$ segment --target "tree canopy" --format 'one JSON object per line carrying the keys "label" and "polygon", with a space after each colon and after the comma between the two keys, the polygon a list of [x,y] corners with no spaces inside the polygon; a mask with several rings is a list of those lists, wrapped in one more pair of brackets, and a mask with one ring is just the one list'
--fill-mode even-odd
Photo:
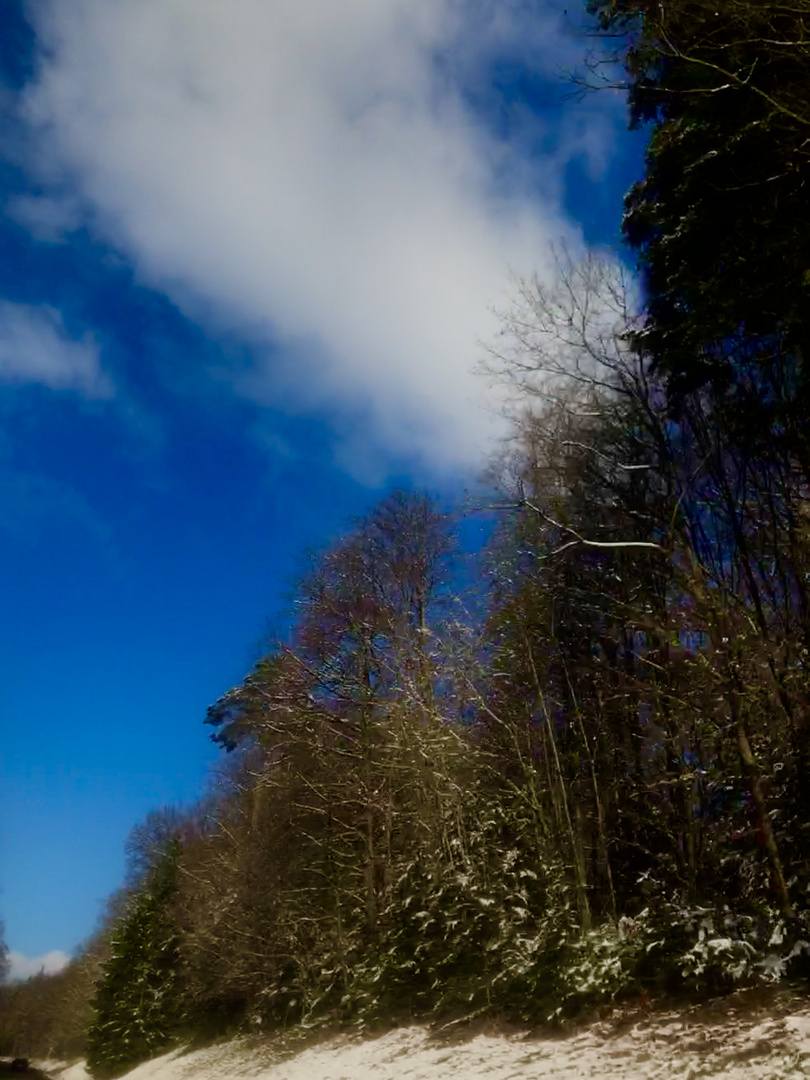
{"label": "tree canopy", "polygon": [[[675,405],[684,392],[709,384],[726,408],[731,402],[739,412],[740,430],[785,444],[807,475],[808,353],[810,346],[810,201],[806,198],[810,164],[810,3],[775,4],[765,0],[666,0],[591,0],[589,5],[604,32],[617,35],[628,78],[631,123],[652,125],[644,175],[625,198],[624,237],[638,254],[645,287],[645,319],[637,340],[666,378]],[[746,422],[756,414],[755,432]]]}

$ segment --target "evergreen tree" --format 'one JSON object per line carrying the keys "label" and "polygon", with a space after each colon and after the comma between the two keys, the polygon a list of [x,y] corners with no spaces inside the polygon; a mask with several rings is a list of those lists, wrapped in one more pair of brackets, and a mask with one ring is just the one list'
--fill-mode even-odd
{"label": "evergreen tree", "polygon": [[806,421],[810,399],[807,365],[810,354],[810,206],[806,193],[810,167],[810,40],[807,33],[810,0],[777,6],[768,0],[679,0],[665,4],[644,0],[590,0],[589,6],[607,33],[624,35],[624,61],[629,80],[631,126],[652,123],[644,177],[626,195],[625,238],[638,253],[646,292],[646,315],[638,342],[666,380],[671,403],[677,412],[687,394],[703,386],[712,392],[714,423],[721,425],[727,439],[768,454],[781,447],[783,461],[810,477],[810,443]]}
{"label": "evergreen tree", "polygon": [[178,939],[174,910],[179,843],[175,841],[168,847],[164,857],[147,878],[141,891],[135,894],[113,935],[111,957],[104,966],[93,1002],[94,1016],[88,1035],[87,1060],[90,1071],[97,1077],[115,1077],[170,1045],[178,1027]]}

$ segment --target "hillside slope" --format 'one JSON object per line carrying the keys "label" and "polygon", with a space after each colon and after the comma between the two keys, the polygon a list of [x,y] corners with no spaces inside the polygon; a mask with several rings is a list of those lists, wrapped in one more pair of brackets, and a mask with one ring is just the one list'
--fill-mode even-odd
{"label": "hillside slope", "polygon": [[[422,1026],[401,1027],[376,1037],[341,1033],[307,1044],[280,1038],[240,1039],[188,1052],[176,1051],[139,1066],[127,1075],[127,1080],[449,1080],[595,1080],[613,1076],[622,1080],[669,1080],[673,1077],[734,1080],[777,1080],[810,1075],[810,1003],[785,1000],[753,1002],[744,994],[708,1006],[663,1012],[650,1016],[638,1011],[599,1022],[562,1037],[501,1030],[434,1031]],[[55,1080],[89,1080],[83,1064],[50,1071]]]}

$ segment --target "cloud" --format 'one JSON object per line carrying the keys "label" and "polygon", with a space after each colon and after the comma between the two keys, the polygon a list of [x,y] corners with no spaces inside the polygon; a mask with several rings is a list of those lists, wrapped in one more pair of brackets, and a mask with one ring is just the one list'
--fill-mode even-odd
{"label": "cloud", "polygon": [[47,974],[53,974],[63,969],[70,961],[69,955],[59,950],[52,950],[39,957],[30,958],[19,952],[10,951],[8,955],[9,963],[9,979],[14,980],[24,980],[43,972]]}
{"label": "cloud", "polygon": [[[38,161],[62,192],[72,184],[94,228],[133,258],[143,280],[165,291],[190,314],[214,330],[236,331],[253,345],[254,364],[230,374],[233,391],[259,402],[300,412],[333,410],[350,458],[374,445],[450,468],[475,462],[497,422],[480,401],[487,388],[472,374],[481,346],[497,329],[492,310],[512,293],[510,273],[549,272],[548,241],[579,243],[578,231],[560,210],[566,164],[584,154],[597,171],[611,134],[624,122],[610,94],[549,134],[540,120],[521,128],[513,139],[501,137],[468,102],[485,91],[493,54],[514,57],[553,78],[582,48],[562,34],[555,5],[487,0],[232,0],[41,0],[35,8],[42,53],[38,81],[26,93],[26,120],[40,136]],[[57,232],[65,216],[38,203],[24,208],[32,220]],[[554,151],[536,153],[545,138]]]}
{"label": "cloud", "polygon": [[111,396],[112,384],[100,369],[98,345],[89,334],[76,341],[67,333],[59,312],[48,306],[32,306],[0,301],[0,383],[37,383],[55,390],[74,390],[89,398],[101,398]]}
{"label": "cloud", "polygon": [[81,211],[75,200],[52,195],[44,196],[18,195],[8,199],[5,209],[8,216],[30,231],[35,238],[44,242],[58,243],[66,241],[69,234],[81,225]]}

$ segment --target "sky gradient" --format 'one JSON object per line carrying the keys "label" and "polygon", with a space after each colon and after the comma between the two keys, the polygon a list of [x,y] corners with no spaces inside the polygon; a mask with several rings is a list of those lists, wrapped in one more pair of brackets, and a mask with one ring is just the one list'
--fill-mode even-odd
{"label": "sky gradient", "polygon": [[6,0],[0,50],[0,598],[2,604],[0,910],[21,974],[50,951],[71,952],[92,930],[104,899],[122,880],[124,836],[152,807],[198,796],[216,755],[202,724],[207,706],[246,674],[269,631],[284,627],[302,552],[324,545],[393,486],[424,486],[449,499],[474,482],[500,431],[496,397],[475,369],[521,274],[553,274],[552,244],[617,251],[622,194],[640,172],[644,135],[628,133],[621,93],[573,94],[569,73],[581,68],[590,44],[560,4],[478,0],[314,0],[293,4],[251,0]]}

